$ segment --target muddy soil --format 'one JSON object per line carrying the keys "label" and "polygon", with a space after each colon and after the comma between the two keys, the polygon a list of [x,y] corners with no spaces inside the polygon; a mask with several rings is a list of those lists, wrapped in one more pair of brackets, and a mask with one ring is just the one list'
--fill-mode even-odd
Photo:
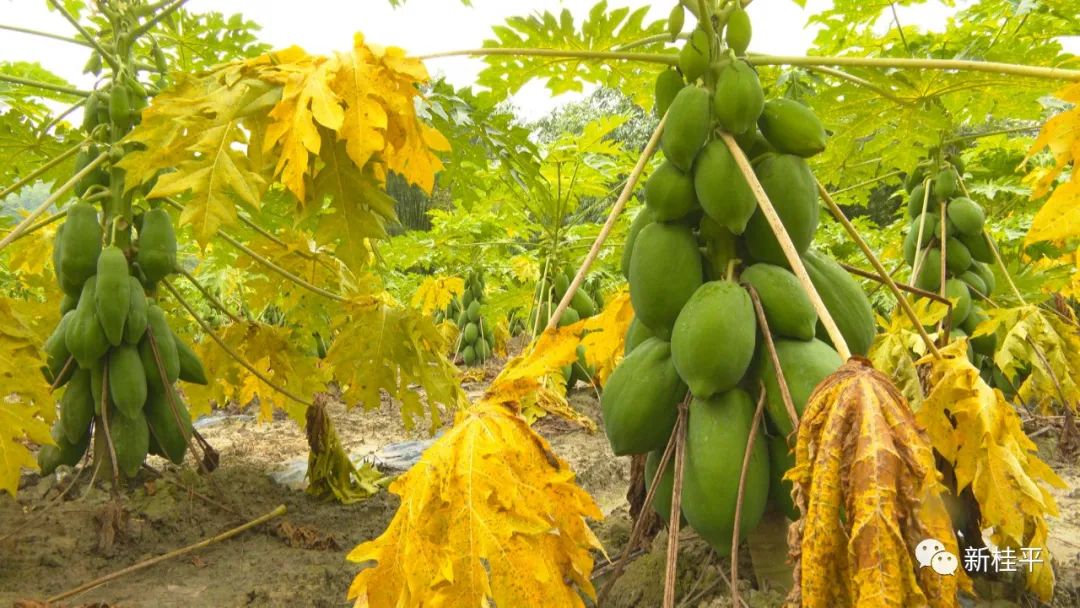
{"label": "muddy soil", "polygon": [[[160,459],[150,462],[164,477],[146,473],[130,485],[118,511],[101,483],[91,487],[83,477],[73,484],[52,477],[24,476],[17,501],[0,494],[0,606],[10,606],[21,600],[43,600],[100,576],[216,535],[284,504],[287,515],[235,537],[129,575],[66,600],[62,605],[123,607],[348,606],[346,591],[359,566],[344,559],[351,547],[380,535],[394,514],[399,499],[386,492],[350,506],[318,501],[292,486],[274,481],[270,475],[295,468],[307,455],[306,438],[291,419],[257,423],[249,413],[229,410],[201,431],[220,454],[220,468],[210,476],[200,475],[192,457],[181,467],[166,466]],[[630,534],[625,493],[629,478],[628,459],[615,459],[602,432],[593,435],[561,420],[543,419],[535,426],[573,467],[582,486],[597,500],[606,519],[593,525],[612,558],[620,553]],[[1052,522],[1051,546],[1056,557],[1059,587],[1055,605],[1080,607],[1080,466],[1055,459],[1053,446],[1044,441],[1045,456],[1071,487],[1054,493],[1062,514]],[[396,408],[388,402],[369,412],[332,402],[327,407],[347,452],[368,454],[405,441],[427,439],[425,431],[406,431]],[[730,605],[727,577],[730,560],[718,557],[690,532],[684,530],[678,581],[679,606],[714,608]],[[604,608],[654,607],[661,604],[666,536],[660,533],[646,551],[640,551],[610,592]],[[740,583],[745,601],[754,608],[780,606],[778,594],[754,591],[748,554],[740,556]],[[594,391],[583,388],[572,394],[573,405],[600,423],[600,410]],[[610,571],[601,558],[597,570],[598,588]],[[464,385],[473,396],[481,391],[483,382]],[[58,499],[60,489],[70,486],[68,494]]]}

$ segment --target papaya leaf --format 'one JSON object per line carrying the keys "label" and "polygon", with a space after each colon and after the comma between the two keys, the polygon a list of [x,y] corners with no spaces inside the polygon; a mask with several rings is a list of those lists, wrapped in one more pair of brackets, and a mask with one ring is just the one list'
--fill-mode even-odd
{"label": "papaya leaf", "polygon": [[624,291],[610,298],[601,313],[584,320],[585,334],[581,342],[585,350],[586,362],[596,370],[595,379],[599,386],[603,386],[622,358],[625,345],[625,335],[634,316],[628,292]]}
{"label": "papaya leaf", "polygon": [[957,606],[957,588],[971,589],[971,582],[961,570],[956,576],[939,576],[929,568],[920,568],[913,558],[917,544],[928,538],[938,539],[953,555],[960,556],[951,522],[941,496],[945,489],[940,482],[929,439],[919,428],[904,398],[883,374],[873,369],[866,360],[852,359],[820,383],[811,396],[802,419],[795,452],[796,464],[784,477],[794,483],[793,498],[802,515],[790,534],[796,581],[788,600],[802,606]]}
{"label": "papaya leaf", "polygon": [[463,293],[464,287],[464,280],[459,277],[433,277],[426,277],[414,294],[410,304],[425,314],[430,314],[438,310],[444,310],[455,297]]}
{"label": "papaya leaf", "polygon": [[992,530],[991,539],[995,545],[1016,550],[1026,547],[1040,548],[1044,561],[1033,566],[1033,571],[1027,577],[1027,587],[1044,602],[1052,597],[1055,580],[1047,544],[1049,530],[1046,517],[1058,515],[1056,503],[1047,486],[1065,488],[1065,484],[1037,455],[1037,447],[1024,432],[1018,415],[999,390],[989,388],[967,358],[967,339],[959,339],[942,350],[943,358],[937,361],[928,356],[917,362],[927,367],[929,394],[916,416],[920,424],[927,428],[934,448],[955,470],[957,494],[970,486],[982,517],[978,528]]}
{"label": "papaya leaf", "polygon": [[[913,410],[918,410],[923,400],[923,390],[916,366],[916,360],[926,354],[926,347],[921,337],[908,318],[897,309],[888,319],[878,315],[877,322],[881,329],[877,334],[868,356],[876,369],[891,370],[890,374],[896,386],[908,401]],[[922,325],[927,327],[935,325],[947,314],[948,308],[942,303],[926,299],[917,299],[912,306]]]}
{"label": "papaya leaf", "polygon": [[420,462],[390,485],[390,491],[401,496],[402,503],[383,535],[356,547],[347,559],[368,565],[354,579],[347,595],[358,607],[391,608],[398,606],[438,605],[450,607],[497,606],[585,606],[580,594],[596,599],[589,577],[594,563],[590,551],[603,549],[584,519],[600,520],[603,516],[593,499],[577,485],[568,466],[524,420],[513,403],[487,398],[457,414],[454,426],[425,451]]}
{"label": "papaya leaf", "polygon": [[[1037,153],[1048,148],[1054,161],[1050,168],[1035,167],[1026,179],[1033,187],[1032,198],[1040,198],[1052,190],[1050,197],[1035,216],[1025,240],[1029,244],[1043,240],[1061,242],[1080,236],[1080,173],[1077,169],[1080,165],[1080,84],[1074,84],[1055,94],[1062,100],[1074,106],[1048,119],[1025,157],[1025,164]],[[1054,187],[1056,180],[1071,165],[1071,177]]]}

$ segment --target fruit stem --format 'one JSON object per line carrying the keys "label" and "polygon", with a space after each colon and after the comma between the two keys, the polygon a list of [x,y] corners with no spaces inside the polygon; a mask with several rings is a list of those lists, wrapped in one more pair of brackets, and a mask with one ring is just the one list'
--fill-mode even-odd
{"label": "fruit stem", "polygon": [[545,330],[550,330],[555,328],[576,292],[580,287],[584,280],[585,275],[597,257],[604,243],[613,229],[617,219],[631,196],[644,169],[649,159],[659,144],[660,139],[667,117],[667,113],[661,118],[647,144],[641,153],[623,188],[622,192],[609,213],[608,217],[590,250],[559,304],[549,320]]}
{"label": "fruit stem", "polygon": [[851,356],[851,351],[831,314],[822,301],[820,295],[812,282],[798,253],[780,218],[752,169],[748,160],[741,148],[730,134],[723,132],[721,136],[731,153],[757,200],[759,207],[770,226],[792,270],[810,299],[834,347],[843,360],[848,360]]}
{"label": "fruit stem", "polygon": [[940,359],[942,355],[920,322],[917,315],[898,287],[872,250],[821,183],[815,180],[820,195],[833,215],[848,233],[851,238],[858,246],[877,273],[876,279],[888,286],[897,302],[918,332],[929,350],[936,359]]}

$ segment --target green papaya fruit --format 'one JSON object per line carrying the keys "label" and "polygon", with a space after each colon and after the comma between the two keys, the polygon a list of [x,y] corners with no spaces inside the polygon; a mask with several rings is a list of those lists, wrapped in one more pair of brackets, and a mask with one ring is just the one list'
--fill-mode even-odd
{"label": "green papaya fruit", "polygon": [[673,224],[651,223],[637,235],[630,267],[630,298],[637,317],[660,338],[668,338],[681,309],[702,283],[702,262],[696,241],[689,227]]}
{"label": "green papaya fruit", "polygon": [[751,22],[748,13],[744,10],[740,4],[736,4],[733,12],[729,15],[725,31],[725,40],[728,46],[736,55],[741,56],[745,54],[751,40],[752,32]]}
{"label": "green papaya fruit", "polygon": [[756,71],[744,60],[734,60],[721,69],[717,78],[713,106],[714,115],[722,128],[730,133],[741,134],[754,128],[764,108],[764,95]]}
{"label": "green papaya fruit", "polygon": [[471,344],[475,342],[479,334],[479,328],[476,323],[468,322],[462,332],[462,341],[468,344]]}
{"label": "green papaya fruit", "polygon": [[135,277],[129,275],[128,280],[129,286],[129,298],[128,311],[124,331],[123,341],[128,344],[137,345],[145,333],[147,325],[147,301],[142,286]]}
{"label": "green papaya fruit", "polygon": [[661,147],[667,160],[684,172],[690,172],[695,157],[704,144],[708,134],[711,119],[710,96],[706,89],[695,86],[687,86],[678,93],[669,108],[667,122],[661,137]]}
{"label": "green papaya fruit", "polygon": [[945,296],[954,302],[950,318],[953,327],[959,327],[964,321],[970,312],[972,303],[967,284],[960,280],[955,278],[949,278],[945,284]]}
{"label": "green papaya fruit", "polygon": [[989,358],[992,358],[996,350],[997,342],[997,338],[996,333],[989,333],[978,335],[978,326],[989,318],[978,306],[973,303],[971,311],[960,328],[971,337],[971,346],[974,352]]}
{"label": "green papaya fruit", "polygon": [[961,196],[949,201],[947,208],[947,216],[954,224],[960,234],[972,236],[981,235],[985,221],[985,212],[979,204],[966,197]]}
{"label": "green papaya fruit", "polygon": [[148,398],[144,411],[150,435],[164,457],[176,464],[182,464],[188,445],[188,441],[193,432],[190,414],[188,409],[174,389],[170,388],[169,393],[153,393]]}
{"label": "green papaya fruit", "polygon": [[85,453],[88,446],[91,434],[89,427],[81,438],[76,442],[70,442],[67,438],[61,423],[58,419],[52,428],[51,435],[57,445],[43,445],[36,456],[41,475],[48,475],[53,473],[59,465],[75,466]]}
{"label": "green papaya fruit", "polygon": [[754,287],[758,295],[771,331],[778,336],[810,341],[814,336],[818,318],[811,302],[795,275],[782,267],[763,263],[753,265],[743,271],[740,280]]}
{"label": "green papaya fruit", "polygon": [[993,251],[990,244],[988,235],[981,233],[980,234],[970,235],[959,234],[958,238],[968,249],[973,260],[987,264],[991,264],[995,262]]}
{"label": "green papaya fruit", "polygon": [[979,275],[982,279],[986,287],[985,295],[990,296],[996,289],[996,277],[993,271],[989,265],[984,263],[975,263],[972,267],[973,272]]}
{"label": "green papaya fruit", "polygon": [[747,224],[757,208],[757,201],[726,144],[721,140],[714,140],[706,145],[698,155],[694,165],[693,180],[697,200],[707,215],[732,233],[739,235],[745,231]]}
{"label": "green papaya fruit", "polygon": [[131,286],[126,257],[121,249],[115,246],[109,246],[102,251],[98,259],[97,268],[97,285],[95,291],[95,305],[98,318],[106,337],[111,345],[118,346],[123,341],[125,324],[131,304],[130,290]]}
{"label": "green papaya fruit", "polygon": [[687,82],[692,83],[706,72],[710,63],[711,42],[706,32],[699,28],[694,30],[680,51],[678,58],[678,66]]}
{"label": "green papaya fruit", "polygon": [[91,276],[84,284],[78,305],[65,329],[65,342],[68,350],[81,368],[88,369],[102,356],[107,352],[109,345],[108,341],[97,317],[95,306],[96,277]]}
{"label": "green papaya fruit", "polygon": [[63,230],[60,239],[60,254],[59,259],[61,272],[67,283],[61,286],[67,294],[78,297],[84,282],[96,272],[98,257],[101,251],[102,232],[95,209],[91,204],[79,202],[69,206]]}
{"label": "green papaya fruit", "polygon": [[[839,355],[829,344],[817,339],[806,341],[778,339],[774,342],[778,361],[797,413],[801,416],[814,389],[820,382],[840,367],[842,363]],[[762,349],[756,360],[753,386],[758,386],[758,380],[764,385],[766,399],[765,406],[767,415],[781,437],[787,437],[794,428],[783,399],[771,356]]]}
{"label": "green papaya fruit", "polygon": [[970,253],[966,246],[958,239],[954,237],[949,237],[946,241],[945,247],[946,263],[948,270],[955,275],[959,275],[966,271],[970,266],[972,262],[972,258]]}
{"label": "green papaya fruit", "polygon": [[564,272],[558,272],[554,278],[554,290],[557,300],[561,300],[569,288],[571,278]]}
{"label": "green papaya fruit", "polygon": [[986,285],[981,276],[973,270],[968,270],[959,275],[959,279],[968,285],[969,289],[974,292],[972,295],[974,300],[977,293],[978,294],[986,295],[987,290]]}
{"label": "green papaya fruit", "polygon": [[813,156],[824,150],[827,136],[823,126],[814,112],[808,107],[794,100],[785,98],[776,98],[765,102],[764,108],[758,121],[758,126],[765,137],[776,150],[782,153],[798,155],[805,158]]}
{"label": "green papaya fruit", "polygon": [[637,236],[644,227],[655,221],[652,211],[647,206],[640,209],[639,213],[636,215],[629,228],[621,259],[621,270],[624,278],[629,278],[629,272],[632,253]]}
{"label": "green papaya fruit", "polygon": [[629,325],[625,336],[624,345],[624,356],[629,355],[636,347],[649,338],[654,337],[652,331],[635,317]]}
{"label": "green papaya fruit", "polygon": [[125,344],[110,350],[108,362],[108,384],[110,397],[119,412],[125,416],[134,417],[142,410],[147,398],[147,383],[146,372],[142,364],[138,350],[135,346]]}
{"label": "green papaya fruit", "polygon": [[914,279],[914,286],[925,291],[937,292],[941,285],[941,259],[940,250],[936,248],[932,248],[927,251],[919,270],[918,276]]}
{"label": "green papaya fruit", "polygon": [[783,479],[785,474],[795,465],[795,457],[789,450],[787,442],[784,437],[776,436],[767,437],[769,456],[769,471],[770,475],[769,500],[775,507],[789,519],[794,521],[799,519],[800,514],[793,501],[791,494],[793,487],[792,483]]}
{"label": "green papaya fruit", "polygon": [[677,220],[689,214],[699,206],[695,193],[695,184],[692,175],[679,170],[671,161],[664,161],[650,176],[646,182],[645,189],[646,203],[651,210],[654,218],[659,221],[668,221]]}
{"label": "green papaya fruit", "polygon": [[908,199],[907,213],[909,218],[914,219],[918,218],[923,212],[924,208],[930,210],[934,208],[934,201],[930,199],[926,196],[926,188],[924,184],[920,182],[912,190]]}
{"label": "green papaya fruit", "polygon": [[89,428],[94,415],[94,408],[90,382],[90,371],[81,369],[74,374],[61,399],[60,418],[65,436],[71,444],[77,444],[87,432]]}
{"label": "green papaya fruit", "polygon": [[126,131],[131,124],[131,111],[130,94],[128,88],[120,83],[114,82],[111,88],[108,107],[110,120],[116,128],[121,131]]}
{"label": "green papaya fruit", "polygon": [[919,185],[926,185],[924,184],[927,174],[927,167],[923,164],[919,164],[914,167],[912,171],[908,173],[905,179],[904,187],[907,192],[914,194],[915,188]]}
{"label": "green papaya fruit", "polygon": [[467,310],[467,314],[468,320],[475,323],[479,321],[480,317],[480,304],[478,300],[473,300],[469,305]]}
{"label": "green papaya fruit", "polygon": [[[140,359],[146,379],[147,388],[153,392],[163,392],[167,384],[175,382],[179,376],[180,366],[179,355],[172,332],[161,308],[152,304],[147,309],[148,325],[148,331],[138,345]],[[167,382],[162,381],[161,374],[154,351],[154,345],[162,362]]]}
{"label": "green papaya fruit", "polygon": [[65,293],[62,299],[60,309],[60,314],[64,315],[76,308],[78,301],[77,297],[74,297]]}
{"label": "green papaya fruit", "polygon": [[483,299],[483,295],[484,287],[482,281],[476,280],[471,287],[471,292],[475,299],[479,301]]}
{"label": "green papaya fruit", "polygon": [[575,293],[571,300],[570,306],[576,310],[579,314],[580,318],[589,318],[596,314],[596,306],[589,294],[585,292],[584,288],[579,288]]}
{"label": "green papaya fruit", "polygon": [[95,93],[90,95],[86,98],[86,102],[83,109],[83,120],[82,127],[85,133],[89,134],[100,124],[99,117],[99,112],[101,104],[100,97]]}
{"label": "green papaya fruit", "polygon": [[672,39],[673,40],[677,39],[678,34],[681,33],[685,23],[685,16],[684,9],[681,3],[677,3],[672,9],[669,15],[667,25],[668,32]]}
{"label": "green papaya fruit", "polygon": [[469,345],[464,347],[462,354],[463,363],[467,366],[472,366],[477,364],[478,360],[475,349],[472,345]]}
{"label": "green papaya fruit", "polygon": [[171,219],[163,207],[145,211],[142,227],[139,233],[138,248],[136,259],[148,283],[153,284],[173,272],[176,266],[177,241]]}
{"label": "green papaya fruit", "polygon": [[[686,440],[682,503],[682,511],[688,523],[721,556],[730,555],[738,490],[745,450],[750,437],[754,406],[747,393],[736,389],[706,399],[694,398],[690,406]],[[742,537],[757,526],[766,506],[769,488],[769,457],[764,436],[759,435],[754,443],[746,476],[739,529]]]}
{"label": "green papaya fruit", "polygon": [[753,358],[756,336],[756,320],[752,302],[747,292],[735,282],[726,280],[703,283],[684,305],[675,322],[670,345],[672,361],[680,376],[695,397],[704,398],[732,389],[745,374]]}
{"label": "green papaya fruit", "polygon": [[939,171],[934,180],[934,194],[937,201],[945,201],[957,194],[958,180],[955,169],[951,167],[947,167]]}
{"label": "green papaya fruit", "polygon": [[703,265],[710,280],[716,280],[727,277],[727,270],[730,262],[739,256],[738,249],[738,239],[729,229],[723,226],[706,214],[699,222],[698,233],[699,241],[703,247]]}
{"label": "green papaya fruit", "polygon": [[149,451],[149,431],[146,418],[141,408],[133,417],[120,414],[119,410],[113,409],[109,412],[108,421],[109,430],[116,456],[116,463],[120,471],[127,477],[131,478],[137,475]]}
{"label": "green papaya fruit", "polygon": [[605,431],[615,455],[640,454],[665,447],[676,420],[678,404],[683,400],[687,390],[672,362],[670,343],[658,338],[648,338],[636,347],[615,369],[609,378],[601,395],[601,403]]}
{"label": "green papaya fruit", "polygon": [[[819,220],[818,192],[816,182],[805,160],[797,156],[784,154],[765,157],[757,166],[755,171],[760,182],[800,255],[808,249],[813,239]],[[787,266],[787,260],[769,224],[761,210],[757,209],[747,225],[744,235],[749,254],[755,261]]]}
{"label": "green papaya fruit", "polygon": [[655,107],[657,116],[663,116],[668,110],[672,102],[678,93],[686,84],[681,74],[674,69],[668,69],[661,72],[657,78],[655,88]]}
{"label": "green papaya fruit", "polygon": [[108,359],[103,357],[90,369],[91,391],[94,407],[94,416],[101,416],[101,408],[103,404],[104,381],[104,362]]}
{"label": "green papaya fruit", "polygon": [[914,266],[917,254],[920,248],[917,244],[918,240],[918,224],[912,224],[908,229],[904,239],[902,249],[904,259],[908,266]]}
{"label": "green papaya fruit", "polygon": [[479,362],[483,363],[491,357],[492,353],[490,345],[485,341],[479,338],[474,346],[475,353]]}
{"label": "green papaya fruit", "polygon": [[458,315],[454,322],[457,327],[464,327],[469,321],[468,314],[466,310],[462,310]]}
{"label": "green papaya fruit", "polygon": [[573,307],[567,307],[559,321],[558,326],[560,327],[564,327],[575,324],[581,320],[580,314]]}
{"label": "green papaya fruit", "polygon": [[[872,308],[866,295],[857,281],[833,259],[817,251],[809,250],[802,259],[808,274],[827,310],[829,311],[852,353],[856,355],[866,356],[876,334],[876,324]],[[819,319],[817,336],[825,340],[827,335]]]}
{"label": "green papaya fruit", "polygon": [[68,364],[71,354],[66,343],[66,330],[74,315],[74,311],[69,311],[61,318],[53,332],[46,341],[43,348],[46,355],[46,366],[44,370],[46,379],[51,384],[57,387],[62,386],[71,379],[78,366],[73,360],[70,365]]}
{"label": "green papaya fruit", "polygon": [[916,234],[917,238],[921,233],[921,239],[918,244],[922,247],[926,247],[936,235],[940,233],[940,219],[937,213],[931,212],[927,212],[919,215],[911,225],[910,231]]}
{"label": "green papaya fruit", "polygon": [[[674,480],[674,473],[673,458],[668,463],[658,482],[658,486],[653,498],[652,507],[666,526],[670,521]],[[650,452],[646,459],[644,470],[645,474],[644,480],[646,493],[650,490],[652,481],[655,476],[664,450],[660,449]]]}

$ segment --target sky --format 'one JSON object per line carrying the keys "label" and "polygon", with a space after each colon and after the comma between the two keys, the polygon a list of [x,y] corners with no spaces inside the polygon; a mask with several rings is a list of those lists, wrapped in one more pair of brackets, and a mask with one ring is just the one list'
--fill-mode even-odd
{"label": "sky", "polygon": [[[191,0],[186,7],[193,12],[216,10],[228,15],[239,12],[263,27],[260,38],[276,48],[296,44],[311,52],[321,54],[351,46],[353,32],[362,32],[369,42],[402,47],[412,55],[479,47],[491,34],[491,28],[513,15],[527,15],[536,11],[568,9],[580,20],[596,0],[472,0],[472,8],[463,6],[458,0],[406,0],[403,6],[395,9],[385,0]],[[807,0],[805,10],[790,0],[758,0],[748,7],[755,28],[751,51],[772,54],[803,55],[812,43],[815,32],[804,27],[808,17],[830,4],[829,0]],[[39,61],[43,66],[83,88],[91,87],[93,79],[80,73],[88,55],[84,47],[53,40],[0,30],[0,61]],[[70,36],[72,28],[58,13],[47,11],[45,0],[0,0],[0,22]],[[537,119],[558,106],[582,97],[578,94],[565,94],[553,99],[540,82],[533,82],[515,96],[514,102],[523,120]],[[477,58],[437,58],[426,63],[432,75],[444,75],[457,87],[472,85],[483,64]],[[926,5],[899,7],[901,22],[933,29],[943,28],[949,10],[932,1]],[[665,18],[674,1],[650,2],[646,0],[609,0],[609,7],[637,7],[650,4],[650,19]],[[959,0],[958,4],[969,4],[972,0]]]}

